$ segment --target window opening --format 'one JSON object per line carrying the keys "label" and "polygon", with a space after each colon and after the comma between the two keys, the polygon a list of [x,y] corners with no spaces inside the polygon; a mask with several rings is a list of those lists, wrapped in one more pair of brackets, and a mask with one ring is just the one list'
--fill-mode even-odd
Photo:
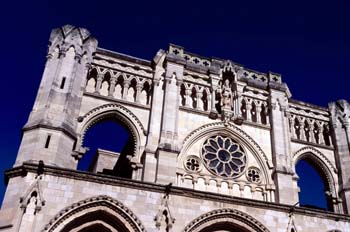
{"label": "window opening", "polygon": [[45,147],[46,149],[49,148],[50,141],[51,139],[51,135],[48,135],[45,143]]}
{"label": "window opening", "polygon": [[67,77],[63,77],[61,82],[60,89],[64,89],[66,78]]}
{"label": "window opening", "polygon": [[323,172],[312,160],[308,159],[302,159],[297,163],[296,167],[296,171],[299,178],[298,181],[298,185],[300,189],[299,198],[300,206],[305,207],[317,209],[321,209],[331,211],[333,211],[332,196],[331,196],[326,176]]}

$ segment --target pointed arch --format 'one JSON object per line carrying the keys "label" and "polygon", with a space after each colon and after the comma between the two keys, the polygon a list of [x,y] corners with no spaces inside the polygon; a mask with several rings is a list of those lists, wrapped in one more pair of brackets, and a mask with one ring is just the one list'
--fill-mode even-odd
{"label": "pointed arch", "polygon": [[35,193],[38,201],[37,208],[38,210],[42,209],[40,208],[45,205],[45,200],[44,200],[42,191],[41,184],[38,179],[33,183],[32,183],[25,193],[20,198],[21,207],[24,208],[27,206],[28,202],[34,193]]}
{"label": "pointed arch", "polygon": [[205,232],[215,230],[226,230],[231,231],[235,229],[239,229],[245,232],[270,232],[264,225],[254,218],[247,214],[238,210],[234,209],[217,209],[204,214],[198,217],[188,224],[182,232]]}
{"label": "pointed arch", "polygon": [[217,134],[224,134],[229,136],[233,136],[237,141],[250,150],[250,151],[254,156],[262,170],[263,175],[265,180],[266,180],[266,184],[273,183],[268,173],[268,169],[273,168],[273,165],[259,145],[255,141],[252,137],[251,137],[245,132],[236,126],[232,123],[225,124],[224,122],[216,122],[212,123],[206,124],[196,129],[189,134],[183,141],[180,147],[181,149],[179,156],[181,157],[186,155],[191,146],[201,139],[205,137],[209,137]]}
{"label": "pointed arch", "polygon": [[83,116],[78,118],[80,123],[77,130],[78,134],[78,139],[77,143],[79,147],[83,146],[84,137],[88,129],[95,124],[100,121],[107,119],[113,118],[119,121],[125,125],[130,132],[133,138],[134,142],[134,149],[133,156],[136,161],[139,162],[141,161],[141,155],[146,141],[146,137],[147,131],[145,130],[143,125],[136,115],[133,114],[130,110],[123,106],[114,102],[113,104],[106,104],[95,108],[91,110]]}
{"label": "pointed arch", "polygon": [[[326,190],[330,192],[332,198],[337,198],[337,192],[336,185],[337,181],[336,178],[337,170],[333,163],[321,152],[315,148],[310,146],[306,146],[296,151],[293,155],[293,167],[295,168],[297,164],[300,160],[304,160],[308,161],[316,169],[320,176],[323,180],[326,188]],[[330,204],[331,208],[336,209],[330,199],[328,199],[329,202],[326,204]]]}
{"label": "pointed arch", "polygon": [[331,175],[332,175],[332,170],[335,174],[339,172],[338,171],[334,164],[320,151],[314,147],[310,146],[305,146],[298,150],[293,154],[293,160],[295,165],[296,163],[307,155],[311,156],[312,157],[309,157],[313,159],[321,165],[322,165],[322,169]]}
{"label": "pointed arch", "polygon": [[144,232],[145,229],[138,217],[128,208],[119,201],[108,196],[102,195],[103,196],[92,197],[78,202],[65,208],[55,215],[45,227],[40,232],[60,232],[77,231],[78,228],[81,231],[90,231],[89,229],[98,227],[99,229],[102,228],[102,231],[115,231],[138,232]]}

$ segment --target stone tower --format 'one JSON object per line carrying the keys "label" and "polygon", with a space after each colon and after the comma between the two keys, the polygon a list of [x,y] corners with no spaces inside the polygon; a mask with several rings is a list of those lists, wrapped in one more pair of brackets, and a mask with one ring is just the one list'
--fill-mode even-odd
{"label": "stone tower", "polygon": [[76,163],[69,158],[74,148],[77,137],[76,130],[80,107],[86,82],[86,76],[92,61],[92,55],[96,50],[98,41],[91,37],[89,32],[85,29],[68,25],[61,28],[53,30],[50,36],[47,60],[39,90],[33,108],[26,125],[24,125],[22,142],[20,147],[15,165],[19,165],[26,161],[38,162],[41,159],[44,163],[59,167],[76,168]]}
{"label": "stone tower", "polygon": [[[51,32],[46,65],[33,109],[23,130],[23,137],[14,166],[5,173],[8,184],[0,215],[0,231],[48,231],[52,232],[67,231],[171,231],[178,232],[231,231],[254,232],[301,231],[350,232],[350,106],[348,101],[342,100],[330,104],[328,109],[292,99],[287,85],[279,74],[254,71],[229,60],[203,57],[186,51],[183,47],[171,44],[167,50],[159,50],[152,61],[137,58],[97,47],[97,42],[86,29],[66,25]],[[98,149],[88,171],[77,170],[78,163],[87,153],[86,134],[93,126],[106,121],[112,121],[123,126],[131,136],[122,150],[116,151]],[[299,177],[295,168],[300,161],[305,161],[317,171],[324,184],[323,193],[325,209],[319,209],[306,204],[299,204],[301,188],[298,184]]]}

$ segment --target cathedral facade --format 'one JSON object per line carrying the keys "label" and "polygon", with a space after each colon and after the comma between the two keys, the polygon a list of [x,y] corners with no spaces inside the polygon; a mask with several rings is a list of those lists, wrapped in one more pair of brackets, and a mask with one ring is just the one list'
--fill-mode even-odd
{"label": "cathedral facade", "polygon": [[[244,67],[229,60],[203,57],[186,51],[182,46],[170,45],[167,51],[159,50],[152,61],[145,60],[99,48],[97,42],[86,29],[67,25],[53,30],[51,34],[46,63],[38,93],[27,123],[23,129],[23,136],[15,164],[6,172],[7,188],[0,213],[0,231],[41,232],[79,231],[138,232],[144,231],[205,232],[233,231],[244,232],[350,232],[350,103],[345,100],[329,103],[328,109],[292,99],[290,91],[279,74],[258,72]],[[90,128],[104,121],[113,121],[123,126],[130,134],[129,140],[120,152],[98,149],[89,171],[81,171],[76,168],[88,149],[83,139]],[[300,206],[298,179],[295,166],[301,161],[306,161],[318,171],[324,182],[324,192],[327,210]]]}

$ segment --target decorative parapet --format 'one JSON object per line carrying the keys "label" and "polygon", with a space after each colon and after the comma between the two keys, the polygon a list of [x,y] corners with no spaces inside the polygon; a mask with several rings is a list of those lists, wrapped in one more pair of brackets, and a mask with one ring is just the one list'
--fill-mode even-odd
{"label": "decorative parapet", "polygon": [[197,71],[203,73],[214,70],[218,68],[221,70],[221,78],[222,76],[222,72],[228,71],[232,71],[232,69],[236,69],[237,73],[238,80],[258,82],[267,84],[270,83],[278,84],[282,84],[282,79],[280,74],[270,72],[268,73],[263,73],[246,68],[229,60],[226,60],[214,58],[208,58],[201,56],[188,52],[186,52],[184,48],[178,45],[170,44],[168,50],[168,54],[172,57],[181,59],[185,64],[187,69],[192,69],[197,67]]}
{"label": "decorative parapet", "polygon": [[331,136],[330,117],[329,111],[325,108],[302,102],[291,99],[289,103],[288,112],[289,122],[289,126],[292,140],[300,141],[323,146],[333,147],[333,144]]}
{"label": "decorative parapet", "polygon": [[208,68],[211,66],[211,62],[210,59],[196,55],[192,53],[186,52],[185,51],[183,47],[171,44],[169,46],[168,54],[180,57],[184,59],[187,65],[190,64],[191,64]]}

